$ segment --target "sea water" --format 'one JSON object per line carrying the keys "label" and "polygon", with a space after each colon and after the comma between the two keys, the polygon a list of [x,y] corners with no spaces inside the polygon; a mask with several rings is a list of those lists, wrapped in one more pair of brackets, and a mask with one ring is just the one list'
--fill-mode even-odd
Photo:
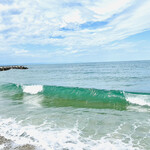
{"label": "sea water", "polygon": [[[13,141],[13,147],[29,144],[34,145],[36,149],[43,150],[125,150],[150,150],[150,61],[135,61],[133,62],[117,62],[95,63],[63,64],[37,65],[27,65],[28,70],[11,70],[3,72],[0,72],[0,136],[2,136]],[[4,149],[6,145],[1,143],[0,149]]]}

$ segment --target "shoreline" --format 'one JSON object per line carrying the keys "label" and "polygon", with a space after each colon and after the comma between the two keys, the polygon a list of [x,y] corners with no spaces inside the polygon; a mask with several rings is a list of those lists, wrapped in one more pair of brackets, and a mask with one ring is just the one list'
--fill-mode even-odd
{"label": "shoreline", "polygon": [[12,149],[17,150],[36,150],[36,147],[34,145],[28,144],[22,145],[20,146],[16,144],[16,143],[9,139],[5,138],[5,137],[0,135],[0,149],[5,150],[14,150]]}

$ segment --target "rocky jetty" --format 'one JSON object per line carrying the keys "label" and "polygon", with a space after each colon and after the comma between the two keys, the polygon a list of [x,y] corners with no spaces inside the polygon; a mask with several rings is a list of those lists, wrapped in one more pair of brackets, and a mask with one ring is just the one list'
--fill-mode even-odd
{"label": "rocky jetty", "polygon": [[27,67],[23,66],[1,66],[0,69],[0,71],[6,71],[12,69],[29,69]]}

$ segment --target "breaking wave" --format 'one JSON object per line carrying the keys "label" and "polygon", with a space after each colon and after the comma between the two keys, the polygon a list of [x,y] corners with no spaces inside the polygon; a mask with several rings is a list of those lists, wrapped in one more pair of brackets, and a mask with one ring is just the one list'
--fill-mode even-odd
{"label": "breaking wave", "polygon": [[48,107],[70,107],[87,108],[91,108],[106,109],[104,108],[112,109],[123,110],[127,109],[127,106],[132,105],[137,105],[149,107],[150,105],[150,94],[148,93],[141,93],[129,92],[117,90],[104,90],[88,88],[67,87],[56,86],[38,85],[26,85],[8,84],[4,84],[0,86],[0,92],[4,97],[8,97],[11,99],[13,96],[13,99],[20,99],[20,100],[27,96],[31,95],[35,95],[35,98],[42,99],[39,102],[41,106]]}

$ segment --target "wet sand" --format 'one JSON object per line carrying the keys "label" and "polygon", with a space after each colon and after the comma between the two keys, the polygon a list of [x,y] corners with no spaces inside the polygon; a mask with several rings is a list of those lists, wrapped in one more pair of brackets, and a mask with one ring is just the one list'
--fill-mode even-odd
{"label": "wet sand", "polygon": [[0,136],[0,149],[3,150],[35,150],[36,149],[35,146],[28,144],[20,146],[17,146],[14,142],[10,140],[5,138],[4,136]]}

